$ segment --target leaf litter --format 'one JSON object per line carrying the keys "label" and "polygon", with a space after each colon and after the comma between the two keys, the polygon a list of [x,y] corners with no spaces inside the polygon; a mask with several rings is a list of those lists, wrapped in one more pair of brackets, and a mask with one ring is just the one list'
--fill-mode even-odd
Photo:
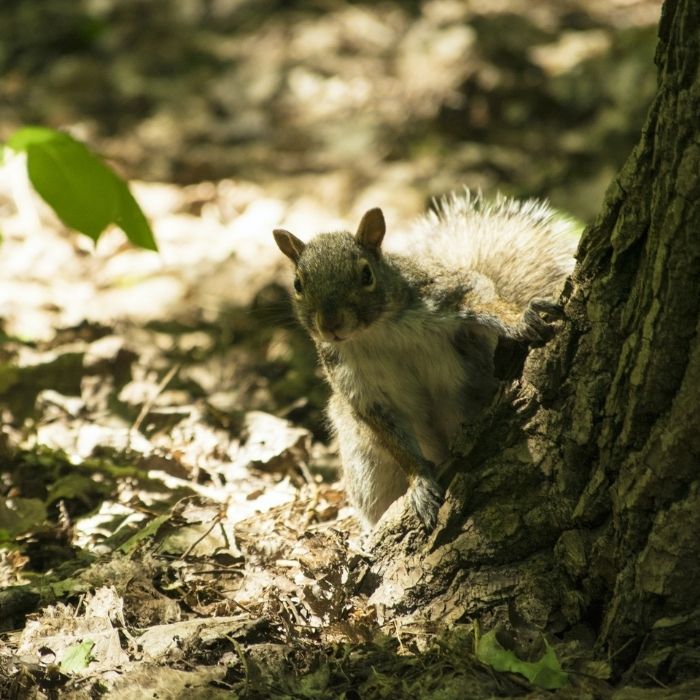
{"label": "leaf litter", "polygon": [[[369,599],[377,581],[363,539],[337,479],[339,466],[322,419],[324,394],[310,343],[290,322],[284,294],[263,268],[277,269],[272,250],[261,256],[259,239],[245,265],[248,308],[231,303],[216,317],[203,307],[192,260],[183,261],[192,289],[178,297],[177,312],[144,322],[145,308],[132,317],[121,314],[132,302],[111,306],[115,287],[99,282],[104,272],[93,255],[83,256],[79,239],[67,239],[76,256],[69,273],[91,281],[94,297],[107,296],[75,325],[67,325],[62,304],[42,305],[47,317],[35,340],[21,337],[23,302],[6,308],[2,364],[17,369],[4,394],[2,540],[0,614],[4,641],[0,651],[3,691],[19,697],[87,697],[94,693],[117,697],[179,697],[174,689],[186,683],[196,697],[216,697],[233,691],[241,697],[332,697],[364,686],[369,697],[418,687],[424,670],[411,654],[433,648],[436,630],[406,616],[399,627],[383,605],[381,612]],[[47,245],[66,234],[50,219],[30,235]],[[56,268],[49,284],[43,274],[24,281],[49,294],[62,273]],[[250,289],[253,260],[261,267],[257,292]],[[115,270],[119,248],[100,263]],[[240,235],[230,255],[238,257],[246,243]],[[237,265],[231,264],[227,284],[235,287]],[[167,207],[154,221],[157,231],[168,216]],[[218,232],[200,230],[202,246]],[[141,307],[148,306],[149,292],[138,292]],[[459,647],[460,667],[471,637]],[[282,326],[270,326],[270,313],[282,319]],[[257,309],[260,294],[273,303]],[[315,386],[316,392],[300,393],[299,386]],[[179,277],[174,262],[168,274]],[[180,206],[173,192],[170,206]]]}
{"label": "leaf litter", "polygon": [[[377,632],[376,619],[361,590],[368,567],[357,527],[337,479],[338,459],[327,445],[322,417],[323,389],[300,398],[297,387],[320,382],[311,346],[291,324],[270,328],[269,313],[290,317],[283,292],[266,278],[264,266],[275,267],[270,249],[262,260],[257,239],[242,275],[249,278],[253,258],[262,269],[255,282],[276,307],[267,304],[259,314],[247,279],[248,308],[241,311],[234,298],[218,318],[208,315],[197,298],[190,306],[180,300],[178,314],[144,322],[150,293],[139,290],[140,308],[134,318],[121,314],[134,303],[120,301],[113,307],[115,285],[100,282],[106,268],[117,269],[118,248],[97,267],[95,257],[82,254],[80,239],[67,239],[75,255],[66,274],[57,267],[47,275],[26,275],[23,283],[49,298],[62,274],[90,281],[96,302],[76,325],[67,324],[65,302],[37,304],[46,314],[32,338],[22,324],[28,298],[5,307],[2,363],[17,370],[7,379],[3,399],[4,500],[0,512],[0,535],[4,547],[0,568],[4,589],[0,607],[5,643],[0,652],[0,663],[17,697],[58,692],[73,698],[100,688],[119,698],[120,684],[140,682],[144,693],[169,680],[144,680],[142,669],[148,663],[152,679],[180,670],[209,693],[212,681],[254,696],[254,670],[274,661],[287,670],[286,684],[318,663],[318,653],[349,640],[370,644]],[[28,251],[9,220],[10,253],[32,255],[36,237],[46,249],[67,235],[44,211],[41,228],[27,235]],[[192,258],[182,262],[192,279],[192,298],[199,294]],[[266,669],[257,680],[272,692],[273,678]],[[244,243],[240,235],[230,255],[241,256]],[[202,246],[218,233],[202,229]],[[238,259],[226,282],[234,287]],[[154,221],[159,229],[169,214],[163,211]],[[22,276],[10,270],[10,283]]]}

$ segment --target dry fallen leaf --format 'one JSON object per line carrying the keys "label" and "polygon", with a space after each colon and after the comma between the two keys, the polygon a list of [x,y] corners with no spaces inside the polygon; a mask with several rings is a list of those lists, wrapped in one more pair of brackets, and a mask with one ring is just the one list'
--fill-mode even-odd
{"label": "dry fallen leaf", "polygon": [[87,594],[81,611],[77,612],[73,607],[61,604],[46,607],[42,612],[28,621],[21,635],[17,650],[19,655],[40,664],[49,649],[56,663],[61,663],[71,648],[89,640],[94,644],[90,651],[90,662],[81,670],[75,670],[79,674],[96,673],[129,665],[129,656],[121,647],[118,627],[123,625],[123,602],[113,587],[104,587],[96,590],[94,594]]}

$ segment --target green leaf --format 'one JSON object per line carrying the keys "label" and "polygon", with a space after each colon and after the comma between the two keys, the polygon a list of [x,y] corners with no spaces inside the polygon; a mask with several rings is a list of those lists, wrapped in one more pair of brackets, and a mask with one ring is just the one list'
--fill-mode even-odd
{"label": "green leaf", "polygon": [[91,652],[96,643],[90,640],[86,640],[78,644],[72,646],[67,649],[60,664],[60,670],[65,673],[75,673],[84,670],[90,662],[91,658]]}
{"label": "green leaf", "polygon": [[171,518],[170,514],[165,514],[154,518],[151,522],[140,528],[138,532],[132,536],[118,548],[120,552],[128,554],[132,553],[140,544],[149,538],[155,536],[160,526]]}
{"label": "green leaf", "polygon": [[90,584],[78,577],[74,578],[68,578],[46,584],[49,593],[56,598],[60,598],[66,596],[73,596],[86,593],[90,588]]}
{"label": "green leaf", "polygon": [[43,143],[54,140],[57,134],[62,135],[61,133],[44,127],[26,127],[17,131],[11,136],[6,145],[14,151],[18,152],[27,150],[30,145]]}
{"label": "green leaf", "polygon": [[66,226],[73,228],[87,235],[96,241],[116,215],[117,196],[114,179],[98,160],[78,143],[67,139],[57,139],[36,145],[30,145],[27,149],[27,165],[29,177],[35,189],[53,209]]}
{"label": "green leaf", "polygon": [[6,144],[13,150],[26,152],[29,178],[37,192],[53,209],[64,224],[85,234],[96,241],[109,224],[117,224],[134,244],[150,250],[157,250],[152,231],[145,216],[123,180],[99,158],[80,143],[67,134],[41,127],[26,127],[16,132]]}
{"label": "green leaf", "polygon": [[41,499],[14,497],[0,500],[0,531],[6,531],[12,537],[29,532],[41,525],[47,517],[46,507]]}
{"label": "green leaf", "polygon": [[111,485],[105,483],[97,482],[90,476],[80,473],[72,472],[56,479],[49,488],[46,497],[46,504],[50,505],[60,500],[78,500],[87,505],[94,501],[96,496],[105,495],[111,490]]}
{"label": "green leaf", "polygon": [[125,232],[130,241],[143,248],[150,250],[157,251],[157,247],[152,230],[143,212],[131,193],[126,183],[117,178],[118,207],[114,223]]}
{"label": "green leaf", "polygon": [[0,363],[0,395],[5,393],[18,382],[20,375],[20,371],[18,367],[10,363]]}
{"label": "green leaf", "polygon": [[524,676],[533,684],[544,689],[556,689],[568,684],[568,675],[563,671],[553,648],[545,641],[545,651],[541,658],[535,662],[522,661],[513,651],[504,649],[496,638],[496,630],[492,630],[480,638],[477,643],[476,654],[478,659],[498,671],[516,672]]}

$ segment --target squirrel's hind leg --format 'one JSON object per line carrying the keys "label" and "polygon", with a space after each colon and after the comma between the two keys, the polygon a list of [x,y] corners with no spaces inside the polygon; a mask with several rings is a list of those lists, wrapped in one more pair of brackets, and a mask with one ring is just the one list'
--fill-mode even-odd
{"label": "squirrel's hind leg", "polygon": [[366,528],[374,526],[390,505],[408,490],[408,482],[404,473],[392,455],[380,444],[371,428],[365,423],[357,419],[353,411],[344,399],[334,393],[329,403],[328,414],[338,438],[345,488],[349,499]]}
{"label": "squirrel's hind leg", "polygon": [[437,481],[429,475],[423,474],[419,474],[414,477],[409,490],[409,497],[412,508],[429,533],[436,526],[438,511],[444,500],[444,491]]}

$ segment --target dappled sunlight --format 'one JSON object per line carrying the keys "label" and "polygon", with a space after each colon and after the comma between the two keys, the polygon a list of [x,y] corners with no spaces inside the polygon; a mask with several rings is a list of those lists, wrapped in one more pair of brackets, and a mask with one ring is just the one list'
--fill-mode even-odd
{"label": "dappled sunlight", "polygon": [[[368,551],[392,543],[364,534],[342,486],[337,448],[325,412],[327,396],[314,348],[291,311],[292,267],[274,242],[271,230],[282,227],[305,241],[321,231],[355,230],[364,212],[380,206],[387,225],[386,251],[402,251],[413,222],[438,195],[463,188],[545,198],[585,223],[598,209],[609,180],[634,143],[656,84],[651,64],[660,3],[655,0],[577,0],[534,4],[529,0],[426,0],[414,3],[324,2],[49,0],[45,3],[9,3],[0,31],[0,140],[32,124],[70,133],[123,179],[149,221],[159,251],[138,248],[124,231],[111,223],[96,242],[67,227],[31,186],[25,154],[7,151],[0,167],[0,583],[10,597],[0,600],[0,697],[5,673],[26,674],[40,698],[52,689],[133,697],[131,684],[171,698],[185,687],[198,697],[365,697],[424,696],[421,678],[434,669],[455,697],[484,686],[493,697],[525,692],[523,679],[498,678],[472,657],[472,632],[465,627],[474,604],[513,584],[507,566],[496,581],[476,567],[417,614],[398,608],[428,586],[435,561],[395,557],[388,570],[377,570]],[[478,504],[447,554],[439,540],[445,520],[427,538],[440,556],[489,559],[492,547],[521,546],[521,516],[498,505],[499,475],[489,473],[468,488]],[[526,471],[540,463],[543,481],[553,478],[535,440],[530,454],[511,456]],[[389,508],[384,521],[400,528],[407,515],[403,497]],[[448,641],[436,638],[436,628],[460,624]],[[424,531],[409,527],[404,544],[410,549]],[[527,512],[533,519],[547,516],[538,501]],[[306,686],[302,674],[321,668]],[[107,212],[125,227],[125,215]]]}

